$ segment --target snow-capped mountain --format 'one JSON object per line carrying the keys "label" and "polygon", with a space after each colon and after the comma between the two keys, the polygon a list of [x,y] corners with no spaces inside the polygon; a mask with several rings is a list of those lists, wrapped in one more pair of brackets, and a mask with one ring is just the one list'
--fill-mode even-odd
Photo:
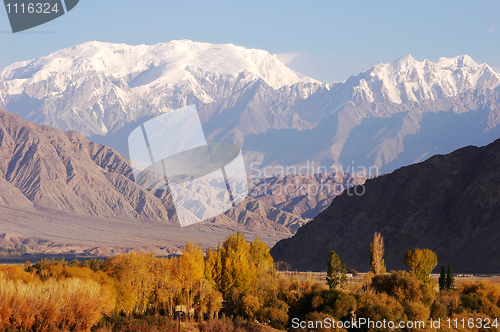
{"label": "snow-capped mountain", "polygon": [[392,62],[377,65],[343,82],[322,83],[289,69],[274,56],[263,50],[248,49],[230,44],[218,45],[182,40],[148,46],[89,42],[59,51],[44,57],[13,64],[0,71],[0,106],[30,121],[53,126],[63,130],[74,130],[127,154],[127,135],[140,123],[159,113],[192,104],[197,106],[208,141],[232,141],[242,147],[247,163],[257,162],[256,167],[287,165],[301,166],[309,162],[324,166],[376,166],[384,172],[424,159],[436,153],[447,153],[469,144],[484,145],[500,136],[500,76],[486,64],[478,64],[466,55],[432,61],[428,60],[418,61],[408,55]]}
{"label": "snow-capped mountain", "polygon": [[[0,72],[1,101],[10,110],[32,121],[52,125],[65,130],[74,129],[86,135],[97,134],[103,135],[112,130],[138,118],[191,104],[205,104],[217,101],[230,95],[251,83],[261,80],[274,89],[299,83],[316,84],[315,80],[289,69],[273,55],[263,50],[248,49],[230,44],[216,45],[182,40],[150,46],[146,45],[133,46],[92,41],[58,51],[47,56],[10,65]],[[308,93],[306,88],[302,93]]]}
{"label": "snow-capped mountain", "polygon": [[358,102],[379,102],[403,104],[454,97],[469,90],[482,90],[496,88],[500,83],[500,75],[496,73],[486,64],[479,65],[466,55],[459,56],[452,58],[440,58],[436,63],[426,60],[420,62],[414,59],[410,54],[395,61],[378,65],[358,75],[359,83],[354,89],[352,100]]}

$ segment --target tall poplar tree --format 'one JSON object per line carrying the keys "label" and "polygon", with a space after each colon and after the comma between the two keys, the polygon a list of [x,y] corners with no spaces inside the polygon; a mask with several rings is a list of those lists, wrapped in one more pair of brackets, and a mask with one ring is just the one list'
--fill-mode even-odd
{"label": "tall poplar tree", "polygon": [[386,268],[383,256],[385,252],[384,243],[384,239],[380,233],[376,232],[372,243],[370,243],[370,261],[371,271],[376,275],[382,275],[386,273]]}

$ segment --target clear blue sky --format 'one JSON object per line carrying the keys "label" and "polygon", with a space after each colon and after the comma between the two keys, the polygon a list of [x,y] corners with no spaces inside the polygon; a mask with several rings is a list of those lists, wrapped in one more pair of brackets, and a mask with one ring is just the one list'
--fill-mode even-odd
{"label": "clear blue sky", "polygon": [[0,8],[0,68],[15,62],[49,54],[57,50],[91,40],[132,44],[152,44],[177,39],[186,39],[214,43],[231,43],[249,48],[263,49],[275,54],[289,54],[283,56],[289,67],[324,82],[341,81],[378,63],[391,61],[409,53],[418,60],[428,59],[434,61],[443,56],[447,58],[467,53],[478,63],[487,63],[500,72],[500,1],[349,1],[268,1],[201,1],[179,0],[175,1],[157,0],[80,0],[79,4],[71,11],[58,19],[23,32],[11,34],[5,8]]}

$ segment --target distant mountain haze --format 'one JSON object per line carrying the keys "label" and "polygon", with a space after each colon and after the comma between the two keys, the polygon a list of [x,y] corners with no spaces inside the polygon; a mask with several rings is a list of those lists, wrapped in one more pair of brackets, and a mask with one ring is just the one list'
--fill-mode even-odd
{"label": "distant mountain haze", "polygon": [[135,126],[157,114],[192,104],[196,104],[208,141],[231,141],[242,147],[247,165],[258,167],[288,165],[300,166],[313,161],[331,171],[348,166],[375,166],[383,173],[423,160],[434,154],[447,153],[467,145],[484,145],[500,137],[499,120],[500,76],[485,64],[477,64],[467,55],[430,61],[418,61],[408,55],[389,63],[379,64],[343,82],[322,83],[289,69],[273,55],[263,50],[248,49],[230,44],[219,45],[182,40],[149,46],[145,45],[133,46],[92,41],[59,51],[44,57],[12,64],[0,71],[0,105],[30,121],[53,126],[63,130],[74,130],[91,139],[106,144],[127,157],[126,137]]}

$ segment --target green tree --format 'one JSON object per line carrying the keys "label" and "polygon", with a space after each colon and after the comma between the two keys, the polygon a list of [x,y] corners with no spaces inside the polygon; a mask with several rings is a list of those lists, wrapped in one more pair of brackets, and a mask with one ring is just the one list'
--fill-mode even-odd
{"label": "green tree", "polygon": [[342,264],[339,255],[334,251],[330,251],[327,261],[328,268],[327,275],[326,279],[330,289],[346,289],[347,285],[347,280],[346,263]]}
{"label": "green tree", "polygon": [[370,261],[371,271],[376,275],[385,274],[386,270],[385,263],[383,257],[385,251],[384,246],[384,239],[379,232],[375,232],[373,242],[371,242],[369,247],[370,253]]}
{"label": "green tree", "polygon": [[447,284],[446,273],[445,266],[443,265],[441,265],[441,270],[439,280],[439,288],[440,290],[444,290],[447,289]]}
{"label": "green tree", "polygon": [[447,274],[446,285],[447,289],[454,289],[454,282],[455,278],[454,277],[453,268],[451,264],[449,264],[448,267]]}
{"label": "green tree", "polygon": [[404,257],[404,263],[411,268],[411,272],[420,280],[431,285],[433,284],[430,274],[437,264],[437,256],[432,250],[428,249],[423,249],[415,248],[413,252],[410,250],[407,251]]}

